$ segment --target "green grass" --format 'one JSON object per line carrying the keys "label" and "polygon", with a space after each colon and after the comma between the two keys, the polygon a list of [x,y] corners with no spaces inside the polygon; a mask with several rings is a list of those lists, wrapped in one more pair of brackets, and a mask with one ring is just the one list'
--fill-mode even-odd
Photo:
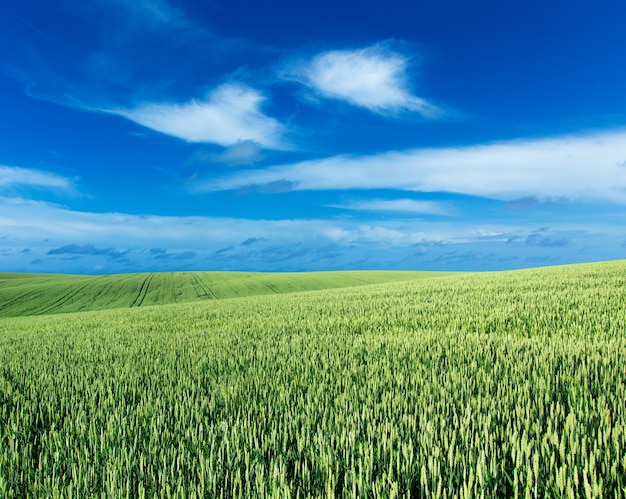
{"label": "green grass", "polygon": [[258,295],[338,288],[453,275],[445,273],[389,271],[355,271],[351,272],[283,273],[207,272],[150,273],[94,276],[0,273],[0,317],[36,315],[146,306]]}
{"label": "green grass", "polygon": [[0,497],[626,497],[626,261],[487,274],[463,274],[442,279],[423,279],[346,288],[201,301],[149,307],[0,319]]}

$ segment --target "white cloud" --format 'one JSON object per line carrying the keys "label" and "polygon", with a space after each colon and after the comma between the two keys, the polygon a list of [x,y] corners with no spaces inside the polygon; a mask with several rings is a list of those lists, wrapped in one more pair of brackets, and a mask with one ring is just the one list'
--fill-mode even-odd
{"label": "white cloud", "polygon": [[421,98],[414,96],[409,89],[407,72],[408,60],[405,56],[390,50],[383,44],[378,44],[363,49],[330,51],[319,54],[310,61],[296,65],[286,72],[288,76],[313,89],[323,97],[343,100],[353,105],[366,108],[375,113],[391,113],[405,110],[418,112],[426,116],[433,116],[439,113],[436,107]]}
{"label": "white cloud", "polygon": [[449,215],[450,211],[447,207],[440,203],[428,201],[423,201],[408,199],[396,199],[392,200],[374,199],[376,200],[356,201],[341,205],[329,205],[331,207],[349,210],[365,211],[384,212],[410,213],[414,214],[437,215]]}
{"label": "white cloud", "polygon": [[63,191],[67,193],[73,193],[75,189],[73,181],[67,178],[51,173],[32,169],[0,165],[0,188],[31,187],[47,189],[57,191]]}
{"label": "white cloud", "polygon": [[228,147],[242,141],[250,141],[257,142],[268,148],[281,149],[287,147],[282,139],[284,128],[278,121],[265,115],[261,110],[261,105],[265,99],[262,94],[255,90],[239,84],[224,84],[216,89],[203,101],[196,100],[183,104],[161,103],[148,103],[129,110],[106,110],[109,112],[120,115],[148,128],[189,142],[212,143]]}
{"label": "white cloud", "polygon": [[508,200],[531,196],[552,198],[559,197],[608,201],[626,203],[626,169],[616,166],[626,158],[626,131],[621,130],[587,135],[515,141],[466,147],[396,151],[367,156],[338,156],[273,167],[262,170],[244,170],[197,186],[198,190],[212,191],[238,189],[269,184],[279,181],[289,182],[293,190],[382,189],[430,192],[443,191]]}

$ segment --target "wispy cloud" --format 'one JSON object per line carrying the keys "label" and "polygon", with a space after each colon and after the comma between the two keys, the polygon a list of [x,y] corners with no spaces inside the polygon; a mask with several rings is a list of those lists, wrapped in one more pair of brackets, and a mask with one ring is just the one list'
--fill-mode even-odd
{"label": "wispy cloud", "polygon": [[626,203],[626,170],[618,166],[626,156],[626,131],[618,130],[592,134],[516,141],[452,148],[394,151],[368,156],[338,156],[272,167],[262,170],[245,170],[197,185],[197,189],[211,191],[245,189],[250,186],[267,185],[278,181],[290,183],[292,190],[381,189],[393,189],[428,192],[443,191],[507,200],[512,200],[528,197],[590,199]]}
{"label": "wispy cloud", "polygon": [[150,103],[142,104],[132,109],[113,109],[104,111],[122,116],[150,129],[190,142],[211,143],[227,147],[243,142],[261,143],[265,148],[282,149],[286,147],[283,137],[285,127],[275,119],[265,115],[260,109],[265,98],[260,92],[240,84],[229,83],[219,87],[209,94],[205,100],[194,100],[183,104],[167,103]]}
{"label": "wispy cloud", "polygon": [[403,55],[390,49],[386,44],[382,43],[368,47],[354,50],[337,50],[320,53],[310,60],[294,64],[282,73],[285,77],[295,80],[309,87],[322,97],[346,101],[355,106],[363,107],[373,112],[382,114],[395,113],[401,111],[413,111],[432,118],[439,113],[438,109],[424,99],[413,95],[410,90],[408,71],[409,59]]}
{"label": "wispy cloud", "polygon": [[178,27],[184,27],[190,25],[183,12],[169,3],[165,0],[134,0],[130,2],[123,0],[102,0],[106,3],[123,8],[126,12],[130,12],[135,18],[142,21],[143,27],[147,24],[157,27],[167,26]]}
{"label": "wispy cloud", "polygon": [[506,209],[513,210],[521,210],[530,208],[538,204],[539,200],[534,196],[526,196],[521,198],[508,201],[507,206],[506,204]]}
{"label": "wispy cloud", "polygon": [[68,178],[56,174],[34,169],[25,168],[0,165],[0,189],[27,187],[44,189],[69,193],[75,193],[75,188],[74,181]]}
{"label": "wispy cloud", "polygon": [[[166,0],[94,0],[87,5],[78,5],[65,1],[54,2],[48,17],[25,15],[16,32],[16,43],[2,61],[3,70],[23,83],[29,96],[76,108],[88,110],[104,103],[129,103],[137,95],[152,95],[164,92],[177,80],[189,81],[192,68],[208,64],[223,47],[214,36],[188,17],[182,9]],[[58,19],[64,19],[70,24],[81,28],[64,30]]]}
{"label": "wispy cloud", "polygon": [[151,249],[150,252],[153,255],[155,259],[164,260],[189,260],[197,257],[197,252],[188,250],[186,251],[175,251],[157,250]]}
{"label": "wispy cloud", "polygon": [[[252,192],[259,192],[267,194],[273,194],[289,192],[296,189],[296,183],[283,179],[275,180],[266,183],[258,184],[249,184],[243,186],[238,190],[240,194],[246,194]],[[201,182],[198,187],[194,186],[193,191],[201,191],[206,190]]]}
{"label": "wispy cloud", "polygon": [[254,238],[249,238],[245,240],[241,243],[241,246],[250,246],[256,243],[259,243],[265,241],[265,240],[266,239],[262,238],[252,237]]}
{"label": "wispy cloud", "polygon": [[330,205],[328,206],[341,209],[361,211],[384,212],[409,213],[414,214],[437,215],[450,215],[450,209],[441,203],[429,201],[424,201],[409,199],[394,199],[390,200],[376,199],[375,200],[355,201],[349,203],[336,205]]}
{"label": "wispy cloud", "polygon": [[[253,141],[269,148],[280,149],[285,147],[283,124],[265,114],[261,108],[266,98],[262,92],[241,84],[233,82],[218,86],[217,81],[226,81],[253,55],[265,49],[244,39],[217,35],[202,18],[190,16],[181,3],[164,0],[94,0],[93,5],[83,8],[72,7],[70,2],[56,2],[57,14],[84,28],[61,35],[46,22],[21,28],[22,34],[30,43],[18,43],[2,62],[2,69],[22,83],[28,96],[87,112],[105,112],[120,115],[153,130],[192,142],[205,142],[229,147],[241,141]],[[206,95],[207,85],[213,85],[214,89]],[[239,60],[242,53],[246,54],[246,61]]]}
{"label": "wispy cloud", "polygon": [[85,245],[69,244],[58,248],[51,249],[46,253],[49,255],[78,255],[101,256],[105,256],[116,259],[122,257],[127,252],[121,252],[113,248],[106,248],[100,249],[89,244]]}
{"label": "wispy cloud", "polygon": [[526,239],[526,244],[533,246],[537,246],[547,248],[557,248],[567,246],[570,242],[564,237],[559,237],[551,234],[548,228],[542,228],[530,233]]}

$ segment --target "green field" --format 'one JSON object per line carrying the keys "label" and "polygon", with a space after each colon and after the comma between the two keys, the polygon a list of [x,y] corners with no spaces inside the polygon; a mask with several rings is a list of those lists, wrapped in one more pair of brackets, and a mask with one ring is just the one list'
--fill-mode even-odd
{"label": "green field", "polygon": [[[138,283],[149,275],[89,277],[3,275],[0,288],[2,313],[25,316],[0,318],[0,497],[614,497],[626,497],[626,261],[507,272],[451,275],[379,274],[380,281],[372,284],[373,274],[203,274],[200,279],[214,295],[199,292],[192,274],[155,274],[144,293]],[[33,316],[28,315],[88,308],[111,309]]]}
{"label": "green field", "polygon": [[48,314],[135,307],[269,294],[328,289],[454,275],[428,272],[376,271],[354,271],[350,272],[280,273],[214,272],[149,273],[94,276],[0,273],[0,317]]}

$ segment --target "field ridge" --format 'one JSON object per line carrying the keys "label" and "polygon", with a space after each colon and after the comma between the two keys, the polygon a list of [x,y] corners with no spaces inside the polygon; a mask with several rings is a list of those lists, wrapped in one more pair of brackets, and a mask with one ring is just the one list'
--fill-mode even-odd
{"label": "field ridge", "polygon": [[245,272],[159,272],[94,276],[78,275],[0,273],[0,317],[26,316],[138,307],[271,294],[278,294],[350,287],[455,275],[455,273],[403,271],[339,271],[333,272],[279,273]]}

